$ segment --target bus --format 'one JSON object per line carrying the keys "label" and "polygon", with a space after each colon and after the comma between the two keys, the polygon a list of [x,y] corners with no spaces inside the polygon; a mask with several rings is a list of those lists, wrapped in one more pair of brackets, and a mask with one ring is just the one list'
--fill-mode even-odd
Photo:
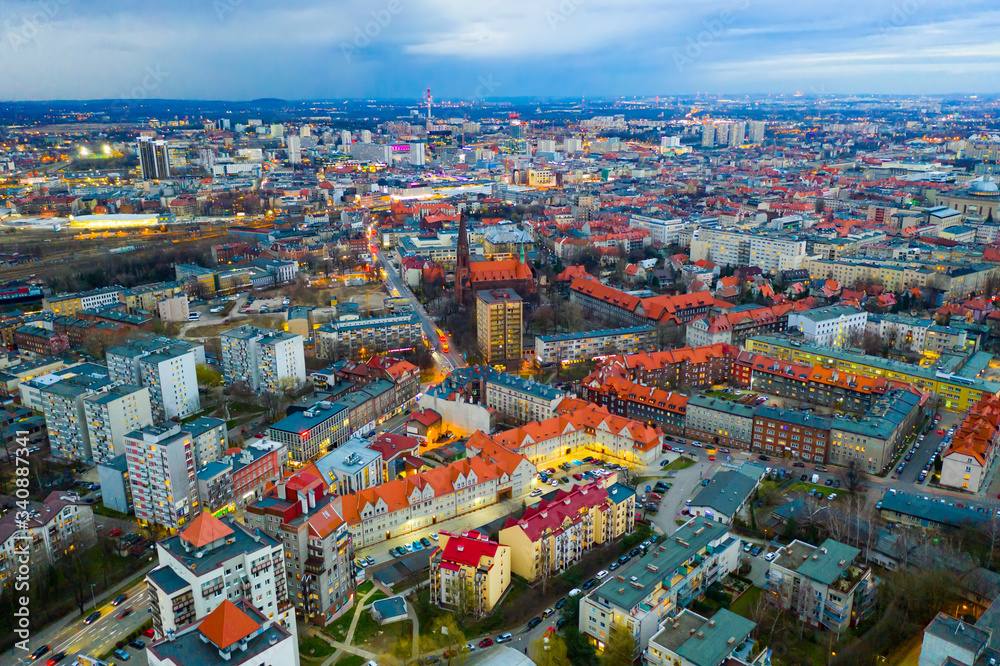
{"label": "bus", "polygon": [[437,332],[438,333],[440,344],[441,342],[441,348],[443,353],[449,353],[449,346],[446,335],[439,328]]}

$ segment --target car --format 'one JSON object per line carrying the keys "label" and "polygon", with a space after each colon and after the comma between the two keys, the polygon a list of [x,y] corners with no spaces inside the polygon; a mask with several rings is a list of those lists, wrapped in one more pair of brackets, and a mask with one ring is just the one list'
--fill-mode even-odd
{"label": "car", "polygon": [[748,542],[743,546],[743,551],[749,553],[752,549],[754,544]]}
{"label": "car", "polygon": [[425,537],[419,539],[422,546],[425,548],[430,548],[432,545],[429,539]]}
{"label": "car", "polygon": [[57,664],[63,660],[66,656],[65,652],[60,651],[60,652],[55,653],[47,660],[46,665],[49,666],[53,666]]}
{"label": "car", "polygon": [[771,552],[765,555],[765,560],[769,562],[771,562],[777,556],[777,552]]}
{"label": "car", "polygon": [[407,543],[404,546],[407,552],[414,552],[414,549],[412,544]]}
{"label": "car", "polygon": [[612,563],[609,566],[609,571],[614,571],[618,569],[621,565],[617,561]]}
{"label": "car", "polygon": [[839,488],[841,485],[841,483],[839,479],[835,479],[833,485],[834,488]]}
{"label": "car", "polygon": [[123,619],[129,615],[134,611],[131,606],[125,608],[116,615],[116,619]]}
{"label": "car", "polygon": [[129,598],[128,593],[124,593],[116,597],[112,604],[114,606],[118,606],[122,603]]}
{"label": "car", "polygon": [[424,549],[424,547],[419,540],[414,540],[416,541],[412,542],[412,546],[414,551],[420,551]]}
{"label": "car", "polygon": [[551,486],[558,486],[558,481],[554,480],[556,479],[552,479],[548,481],[548,484]]}
{"label": "car", "polygon": [[356,557],[354,561],[354,563],[357,567],[364,568],[367,566],[367,562],[362,558],[360,557]]}
{"label": "car", "polygon": [[475,644],[469,643],[471,644],[466,644],[461,650],[464,652],[471,652],[478,648]]}
{"label": "car", "polygon": [[508,632],[497,637],[496,641],[498,644],[506,642],[512,640],[512,634]]}
{"label": "car", "polygon": [[596,575],[597,579],[602,579],[610,574],[607,570],[601,570]]}
{"label": "car", "polygon": [[564,617],[560,617],[557,622],[556,624],[556,628],[558,629],[562,629],[566,622],[566,618]]}
{"label": "car", "polygon": [[588,590],[595,586],[596,584],[596,579],[592,578],[590,579],[584,583],[583,588],[584,590]]}
{"label": "car", "polygon": [[151,638],[156,634],[152,628],[148,628],[142,632],[144,636]]}
{"label": "car", "polygon": [[617,561],[619,565],[623,564],[630,560],[631,559],[631,555],[627,554],[623,554]]}
{"label": "car", "polygon": [[582,590],[579,588],[572,588],[568,593],[568,597],[572,598],[578,596],[582,594]]}
{"label": "car", "polygon": [[45,654],[51,649],[51,645],[42,645],[33,652],[29,657],[32,660],[36,660]]}
{"label": "car", "polygon": [[[529,630],[539,625],[542,621],[541,617],[537,616],[528,621],[527,626]],[[498,642],[500,642],[499,640],[498,638]]]}
{"label": "car", "polygon": [[482,640],[478,643],[479,648],[484,648],[492,646],[494,644],[492,639],[490,638],[486,638]]}
{"label": "car", "polygon": [[439,534],[437,533],[432,533],[429,535],[432,540],[437,541],[439,540]]}
{"label": "car", "polygon": [[678,447],[676,447],[672,450],[676,453],[680,454],[684,454],[685,453],[685,449]]}
{"label": "car", "polygon": [[904,469],[905,465],[904,464],[900,464],[897,469],[897,473],[902,473]]}
{"label": "car", "polygon": [[692,502],[692,500],[690,499],[686,499],[685,502],[686,505],[690,505]]}
{"label": "car", "polygon": [[634,548],[629,552],[629,556],[634,558],[641,554],[641,549],[637,547],[635,548]]}
{"label": "car", "polygon": [[583,474],[581,473],[575,473],[574,475],[573,473],[573,478],[578,481],[583,479]]}
{"label": "car", "polygon": [[944,433],[946,432],[942,429],[937,429],[937,434],[942,435],[946,434]]}
{"label": "car", "polygon": [[821,465],[816,465],[814,468],[815,471],[820,472],[827,472],[827,468],[825,466]]}
{"label": "car", "polygon": [[764,455],[759,455],[758,458],[759,460],[764,461],[769,461],[770,459],[768,456]]}
{"label": "car", "polygon": [[830,493],[827,497],[828,500],[832,500],[836,499],[837,495],[836,493]]}
{"label": "car", "polygon": [[85,624],[89,625],[101,617],[102,614],[101,611],[93,611],[85,620]]}
{"label": "car", "polygon": [[371,556],[367,556],[364,558],[368,566],[372,566],[376,563],[374,558]]}
{"label": "car", "polygon": [[751,555],[754,557],[758,556],[763,550],[763,546],[759,545],[755,545],[751,551]]}
{"label": "car", "polygon": [[560,483],[561,483],[565,484],[570,482],[570,480],[567,476],[563,476],[559,478]]}
{"label": "car", "polygon": [[116,649],[113,654],[117,658],[123,661],[127,661],[132,657],[129,653],[122,649]]}
{"label": "car", "polygon": [[555,475],[558,471],[554,468],[549,468],[545,470],[546,474],[550,475]]}
{"label": "car", "polygon": [[828,486],[832,486],[833,480],[829,478],[825,480],[825,485]]}
{"label": "car", "polygon": [[801,482],[805,482],[809,478],[807,474],[803,474],[799,477]]}
{"label": "car", "polygon": [[543,494],[543,490],[539,488],[535,488],[537,489],[531,491],[530,496],[533,497],[537,497],[542,495]]}
{"label": "car", "polygon": [[558,610],[562,608],[565,603],[566,603],[567,599],[566,597],[561,597],[556,603],[554,607]]}
{"label": "car", "polygon": [[803,468],[805,466],[804,463],[800,462],[794,462],[793,465],[793,467],[799,468]]}
{"label": "car", "polygon": [[912,454],[908,454],[904,456],[904,461],[910,461],[912,457]]}
{"label": "car", "polygon": [[141,650],[145,648],[145,642],[139,639],[134,639],[128,643],[129,646],[137,650]]}

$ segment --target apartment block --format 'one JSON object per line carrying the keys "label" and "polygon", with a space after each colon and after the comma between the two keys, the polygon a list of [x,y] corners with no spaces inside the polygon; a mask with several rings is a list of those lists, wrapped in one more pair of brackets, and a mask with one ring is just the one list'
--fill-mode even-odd
{"label": "apartment block", "polygon": [[202,508],[216,515],[242,510],[249,504],[261,499],[269,485],[277,484],[282,478],[287,454],[283,445],[266,440],[257,440],[243,449],[235,448],[228,449],[220,458],[201,467],[196,475],[198,497]]}
{"label": "apartment block", "polygon": [[96,370],[93,374],[81,374],[39,387],[40,407],[44,415],[51,451],[55,455],[73,460],[86,461],[92,460],[90,434],[85,407],[85,399],[102,391],[110,385],[111,381],[107,374]]}
{"label": "apartment block", "polygon": [[142,523],[158,524],[172,530],[177,530],[199,513],[195,470],[196,466],[193,442],[190,433],[181,430],[180,424],[171,423],[163,426],[148,426],[125,436],[125,452],[128,463],[128,473],[131,484],[135,516]]}
{"label": "apartment block", "polygon": [[725,525],[700,518],[693,518],[682,526],[669,538],[654,544],[641,555],[630,560],[581,599],[579,610],[579,630],[593,645],[602,646],[608,640],[612,626],[618,624],[634,637],[634,657],[638,657],[657,631],[662,620],[676,615],[715,582],[737,570],[741,551],[739,539],[733,536]]}
{"label": "apartment block", "polygon": [[721,609],[709,619],[685,608],[676,615],[665,619],[660,630],[651,638],[648,646],[643,653],[645,665],[654,666],[746,666],[751,665],[768,666],[770,662],[770,649],[755,651],[756,643],[752,636],[756,623],[726,609]]}
{"label": "apartment block", "polygon": [[827,458],[830,463],[845,466],[853,460],[858,462],[864,471],[875,475],[886,469],[905,442],[907,436],[913,434],[922,414],[922,407],[926,401],[926,396],[909,388],[903,389],[893,389],[880,398],[864,416],[857,418],[834,417],[832,426]]}
{"label": "apartment block", "polygon": [[356,357],[412,348],[422,343],[422,329],[419,317],[413,313],[404,315],[358,319],[346,318],[340,321],[323,324],[315,331],[317,355],[322,358],[337,360],[345,358],[352,359]]}
{"label": "apartment block", "polygon": [[[97,537],[92,507],[72,500],[58,491],[48,495],[43,502],[28,502],[27,506],[6,512],[0,519],[0,590],[4,590],[13,580],[21,565],[28,564],[32,576],[44,572],[49,565],[55,565],[70,551],[86,550],[97,543]],[[19,514],[23,509],[29,516],[23,521]],[[22,559],[26,552],[28,559],[26,564]]]}
{"label": "apartment block", "polygon": [[199,513],[182,531],[156,544],[157,565],[146,576],[155,636],[159,639],[204,619],[223,605],[244,599],[250,602],[263,614],[295,634],[295,618],[287,591],[285,575],[285,559],[281,543],[265,532],[245,526],[230,517],[217,518],[207,513]]}
{"label": "apartment block", "polygon": [[153,424],[148,388],[124,384],[112,387],[105,391],[83,398],[83,404],[93,460],[98,464],[107,464],[124,453],[124,439],[126,434]]}
{"label": "apartment block", "polygon": [[193,441],[196,463],[199,469],[211,462],[219,459],[228,448],[228,433],[226,420],[208,417],[199,417],[184,424],[185,430],[190,433]]}
{"label": "apartment block", "polygon": [[784,409],[769,405],[763,405],[757,409],[754,419],[752,451],[815,463],[827,463],[827,448],[834,419],[794,409]]}
{"label": "apartment block", "polygon": [[303,340],[301,336],[247,325],[226,331],[220,336],[222,345],[222,365],[224,378],[227,383],[241,382],[246,384],[252,391],[276,393],[301,386],[306,381]]}
{"label": "apartment block", "polygon": [[244,514],[248,526],[279,540],[283,545],[286,563],[286,576],[289,598],[310,623],[326,626],[353,607],[355,583],[354,546],[352,534],[340,510],[339,500],[326,493],[324,481],[311,474],[303,472],[290,477],[262,499],[246,507]]}
{"label": "apartment block", "polygon": [[860,550],[828,538],[820,547],[797,540],[777,550],[776,556],[769,564],[765,588],[773,593],[783,609],[795,613],[805,625],[840,633],[864,620],[874,609],[877,594],[876,581],[870,568],[860,563]]}
{"label": "apartment block", "polygon": [[200,402],[196,371],[196,365],[205,363],[204,347],[167,338],[150,336],[107,350],[108,368],[115,382],[148,387],[155,422],[162,423],[174,418],[182,418],[200,411]]}
{"label": "apartment block", "polygon": [[524,457],[486,439],[478,445],[478,455],[358,492],[337,498],[336,506],[349,526],[355,546],[362,547],[407,534],[457,516],[492,505],[503,499],[522,497],[528,493],[537,468]]}
{"label": "apartment block", "polygon": [[665,433],[684,435],[685,419],[688,397],[680,394],[636,383],[620,377],[608,377],[603,379],[587,378],[582,385],[584,398],[589,401],[608,410],[612,414],[636,420],[661,429]]}
{"label": "apartment block", "polygon": [[842,348],[848,346],[852,333],[865,331],[868,313],[860,308],[848,305],[835,305],[822,308],[790,313],[788,319],[788,329],[799,329],[807,343],[821,346]]}
{"label": "apartment block", "polygon": [[431,554],[430,565],[431,603],[442,608],[457,611],[479,619],[490,613],[508,588],[511,580],[511,548],[490,540],[487,536],[477,531],[462,532],[457,534],[442,531],[439,535],[439,544]]}
{"label": "apartment block", "polygon": [[[528,423],[516,428],[493,435],[491,439],[505,447],[526,457],[536,465],[566,456],[569,452],[575,452],[582,456],[589,452],[635,464],[644,465],[652,464],[659,455],[663,440],[663,430],[640,422],[611,414],[606,408],[589,404],[582,408],[541,421]],[[481,434],[468,439],[466,448],[475,451],[476,443],[480,441]]]}
{"label": "apartment block", "polygon": [[550,499],[544,499],[526,509],[521,519],[509,518],[499,533],[499,543],[511,549],[511,571],[531,582],[546,576],[554,576],[574,565],[592,548],[609,543],[631,532],[634,527],[635,495],[633,488],[617,483],[607,489],[597,480],[588,484],[575,486],[569,491],[557,490]]}
{"label": "apartment block", "polygon": [[801,268],[806,255],[806,240],[775,238],[760,236],[753,236],[750,241],[749,260],[749,265],[758,267],[765,273],[773,274],[780,271],[797,269]]}
{"label": "apartment block", "polygon": [[956,428],[955,434],[943,455],[940,482],[942,486],[957,488],[970,492],[978,493],[994,466],[1000,443],[1000,397],[990,396],[974,406]]}
{"label": "apartment block", "polygon": [[578,333],[566,333],[547,336],[535,336],[535,353],[536,363],[542,364],[557,363],[570,363],[588,360],[603,356],[653,351],[657,350],[659,337],[655,326],[640,326],[628,328],[608,329]]}
{"label": "apartment block", "polygon": [[330,487],[330,492],[339,495],[354,493],[383,483],[383,467],[381,454],[366,447],[370,440],[362,438],[353,438],[340,447],[315,460],[313,464],[320,473],[321,477]]}
{"label": "apartment block", "polygon": [[152,642],[144,652],[150,666],[175,666],[195,660],[200,666],[222,666],[233,663],[234,656],[244,663],[299,665],[298,645],[294,625],[290,629],[270,618],[245,598],[234,603],[226,600],[200,622],[187,625],[166,639]]}
{"label": "apartment block", "polygon": [[479,290],[476,295],[477,329],[478,348],[485,362],[489,364],[502,363],[510,361],[520,361],[523,350],[523,302],[520,296],[511,289]]}
{"label": "apartment block", "polygon": [[755,407],[719,398],[697,395],[688,399],[686,411],[685,433],[688,437],[724,447],[748,448],[752,440]]}

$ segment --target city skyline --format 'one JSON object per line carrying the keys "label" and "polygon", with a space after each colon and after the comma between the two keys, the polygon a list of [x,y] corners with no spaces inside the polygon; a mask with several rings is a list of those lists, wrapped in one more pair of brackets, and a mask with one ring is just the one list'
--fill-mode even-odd
{"label": "city skyline", "polygon": [[213,0],[120,8],[111,3],[4,2],[6,20],[0,34],[0,54],[9,72],[0,88],[0,97],[9,101],[138,98],[234,100],[274,97],[297,100],[338,98],[416,99],[428,85],[438,98],[465,100],[520,96],[565,97],[711,93],[900,94],[992,93],[998,89],[999,47],[990,39],[1000,21],[1000,13],[984,2],[949,3],[917,0],[836,3],[741,0],[708,3],[586,0],[533,3],[523,1],[464,4],[448,0],[320,3],[308,0],[293,7],[278,7],[249,0]]}

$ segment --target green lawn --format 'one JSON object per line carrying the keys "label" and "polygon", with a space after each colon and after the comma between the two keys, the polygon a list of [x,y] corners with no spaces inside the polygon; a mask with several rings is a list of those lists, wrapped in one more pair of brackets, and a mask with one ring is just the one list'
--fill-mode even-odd
{"label": "green lawn", "polygon": [[366,661],[363,657],[359,655],[355,655],[351,654],[343,657],[336,662],[335,666],[360,666]]}
{"label": "green lawn", "polygon": [[[410,638],[412,635],[412,623],[408,620],[406,620],[381,626],[375,625],[374,634],[364,643],[364,649],[377,654],[390,653],[394,645],[399,642],[402,638]],[[360,647],[362,646],[357,639],[357,631],[354,643]]]}
{"label": "green lawn", "polygon": [[374,583],[370,580],[364,583],[357,588],[356,592],[358,597],[362,597],[374,588]]}
{"label": "green lawn", "polygon": [[692,466],[696,463],[689,458],[682,456],[662,468],[667,471],[679,471]]}
{"label": "green lawn", "polygon": [[378,622],[374,619],[369,611],[366,609],[361,611],[355,630],[352,642],[352,645],[356,645],[360,646],[369,642],[381,628]]}
{"label": "green lawn", "polygon": [[322,628],[323,631],[338,641],[344,641],[346,637],[357,606],[351,608],[340,617],[328,626]]}
{"label": "green lawn", "polygon": [[845,490],[841,489],[808,483],[800,482],[796,482],[789,486],[788,486],[786,490],[791,491],[798,491],[807,493],[811,490],[814,489],[822,492],[824,497],[828,497],[832,493],[836,493],[837,497],[835,501],[843,496],[847,494]]}
{"label": "green lawn", "polygon": [[334,652],[336,648],[320,638],[315,636],[301,636],[299,639],[299,650],[301,655],[305,657],[315,658],[321,660]]}
{"label": "green lawn", "polygon": [[749,588],[746,592],[730,605],[729,610],[750,620],[752,610],[756,605],[763,591],[761,588],[754,586]]}

